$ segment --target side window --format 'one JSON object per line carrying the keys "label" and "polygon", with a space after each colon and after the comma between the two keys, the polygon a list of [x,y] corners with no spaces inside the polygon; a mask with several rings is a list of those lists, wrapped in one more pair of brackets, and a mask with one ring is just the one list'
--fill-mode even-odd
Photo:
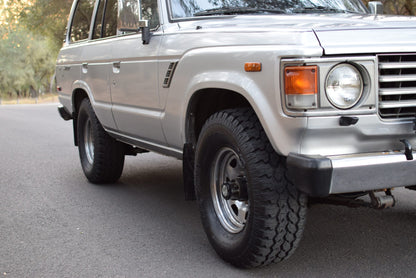
{"label": "side window", "polygon": [[94,25],[94,28],[93,39],[97,39],[102,37],[104,26],[103,21],[104,23],[104,16],[103,18],[104,13],[105,3],[107,1],[103,0],[100,0],[98,8]]}
{"label": "side window", "polygon": [[136,32],[139,20],[148,20],[150,29],[156,29],[159,25],[159,17],[157,4],[157,0],[118,0],[119,9],[118,18],[118,31],[122,34],[129,32]]}
{"label": "side window", "polygon": [[71,42],[88,39],[90,26],[91,22],[94,5],[95,0],[79,0],[73,18],[70,31],[71,31],[70,36]]}
{"label": "side window", "polygon": [[117,33],[117,0],[100,0],[95,22],[93,38],[95,39],[108,37],[115,36]]}
{"label": "side window", "polygon": [[104,35],[102,36],[106,37],[115,36],[117,33],[117,23],[118,5],[117,0],[107,0],[107,2],[105,14],[105,21],[104,19],[105,24]]}
{"label": "side window", "polygon": [[118,16],[118,31],[122,34],[134,31],[138,25],[140,12],[139,5],[139,1],[137,0],[118,0],[118,5],[119,9]]}

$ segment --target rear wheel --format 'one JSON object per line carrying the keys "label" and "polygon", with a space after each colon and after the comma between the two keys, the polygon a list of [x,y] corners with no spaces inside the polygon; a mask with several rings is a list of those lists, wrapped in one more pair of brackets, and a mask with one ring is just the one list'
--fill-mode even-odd
{"label": "rear wheel", "polygon": [[82,101],[79,109],[77,126],[78,130],[78,145],[80,158],[83,171],[87,178],[90,182],[99,184],[106,183],[112,183],[118,180],[121,176],[124,164],[124,155],[125,151],[123,143],[117,141],[108,135],[99,122],[96,116],[89,100],[87,98]]}
{"label": "rear wheel", "polygon": [[207,236],[217,253],[225,260],[237,266],[246,268],[260,266],[283,260],[291,255],[300,241],[305,221],[307,199],[286,177],[285,158],[278,156],[271,146],[254,112],[249,109],[233,109],[216,113],[209,118],[201,131],[196,150],[195,179],[196,193],[201,213],[202,220]]}

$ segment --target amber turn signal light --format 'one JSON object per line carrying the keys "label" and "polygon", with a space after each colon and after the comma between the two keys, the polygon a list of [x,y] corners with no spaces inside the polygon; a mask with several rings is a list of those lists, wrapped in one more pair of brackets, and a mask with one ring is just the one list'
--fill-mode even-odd
{"label": "amber turn signal light", "polygon": [[285,68],[284,72],[285,82],[285,95],[308,95],[317,94],[318,90],[317,71],[318,71],[317,66],[290,66]]}
{"label": "amber turn signal light", "polygon": [[249,62],[245,63],[245,64],[244,68],[246,72],[260,72],[262,69],[262,64],[258,62]]}

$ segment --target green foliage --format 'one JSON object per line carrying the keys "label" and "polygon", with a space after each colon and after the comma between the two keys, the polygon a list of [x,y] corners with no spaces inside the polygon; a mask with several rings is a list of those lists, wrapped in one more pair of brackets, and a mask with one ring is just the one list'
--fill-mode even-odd
{"label": "green foliage", "polygon": [[[51,50],[56,54],[62,46],[66,27],[70,10],[73,0],[36,0],[32,5],[25,8],[20,14],[21,21],[24,26],[31,31],[48,39],[50,44]],[[12,0],[16,2],[20,0]]]}
{"label": "green foliage", "polygon": [[33,97],[37,96],[39,92],[48,92],[50,87],[50,83],[55,70],[55,63],[57,54],[62,44],[63,39],[68,16],[72,4],[72,0],[7,0],[8,7],[4,14],[6,13],[5,24],[0,24],[0,96],[7,97]]}
{"label": "green foliage", "polygon": [[0,54],[0,88],[1,96],[18,97],[36,97],[40,89],[42,92],[49,91],[50,80],[54,72],[55,56],[51,56],[47,41],[41,37],[32,35],[25,28],[17,27],[12,30],[9,26],[0,26]]}

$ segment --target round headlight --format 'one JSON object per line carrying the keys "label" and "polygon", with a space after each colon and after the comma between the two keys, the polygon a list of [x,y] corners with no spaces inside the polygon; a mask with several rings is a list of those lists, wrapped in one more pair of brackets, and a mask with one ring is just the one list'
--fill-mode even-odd
{"label": "round headlight", "polygon": [[326,79],[325,88],[327,97],[331,104],[340,109],[348,109],[352,107],[359,102],[363,92],[363,78],[361,74],[357,69],[357,68],[350,64],[339,64],[332,69],[329,73]]}

